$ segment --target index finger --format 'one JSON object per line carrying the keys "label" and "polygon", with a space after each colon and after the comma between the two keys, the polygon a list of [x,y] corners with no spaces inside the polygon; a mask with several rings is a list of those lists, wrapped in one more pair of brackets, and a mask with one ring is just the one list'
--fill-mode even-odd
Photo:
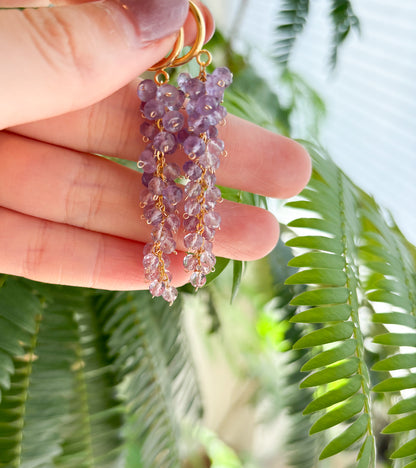
{"label": "index finger", "polygon": [[[219,135],[225,142],[228,157],[222,159],[220,167],[217,172],[217,182],[221,185],[276,198],[287,198],[298,194],[308,182],[311,171],[311,161],[305,149],[295,141],[267,130],[237,117],[228,114],[225,126],[219,128]],[[50,119],[13,128],[12,131],[30,137],[83,152],[107,155],[136,161],[145,146],[139,132],[141,120],[139,109],[140,102],[136,93],[136,83],[132,83],[103,101],[88,108]],[[177,154],[178,162],[185,161],[184,154]]]}

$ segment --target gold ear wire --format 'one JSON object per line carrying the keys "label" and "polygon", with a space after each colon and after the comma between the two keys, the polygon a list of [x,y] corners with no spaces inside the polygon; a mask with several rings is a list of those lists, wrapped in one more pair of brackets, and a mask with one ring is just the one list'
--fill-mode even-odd
{"label": "gold ear wire", "polygon": [[169,55],[152,66],[149,70],[152,71],[156,71],[163,70],[164,68],[181,66],[189,62],[200,53],[204,44],[206,33],[206,29],[204,17],[201,11],[194,2],[190,0],[189,5],[190,10],[195,20],[197,28],[197,36],[190,50],[183,56],[179,57],[184,45],[184,33],[183,28],[180,29],[177,40],[175,42],[173,49]]}

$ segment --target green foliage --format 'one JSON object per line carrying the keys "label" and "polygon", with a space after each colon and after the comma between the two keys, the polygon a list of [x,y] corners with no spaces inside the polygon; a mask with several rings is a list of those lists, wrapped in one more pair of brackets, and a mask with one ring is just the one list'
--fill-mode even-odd
{"label": "green foliage", "polygon": [[[278,25],[276,31],[275,57],[277,62],[287,68],[295,44],[298,37],[302,32],[309,16],[310,4],[309,0],[285,0],[278,14]],[[347,0],[331,0],[331,4],[329,14],[332,30],[332,37],[330,53],[330,63],[331,67],[335,67],[338,57],[338,49],[344,42],[352,30],[360,31],[360,24],[358,19],[353,10],[351,1]]]}
{"label": "green foliage", "polygon": [[[286,284],[304,284],[307,289],[292,299],[291,304],[298,307],[298,313],[292,317],[291,322],[303,326],[303,335],[293,344],[293,349],[311,348],[311,355],[301,370],[310,374],[300,382],[300,388],[317,387],[312,400],[305,409],[304,414],[318,413],[309,433],[325,432],[329,441],[319,457],[324,459],[346,450],[357,448],[357,467],[375,466],[374,395],[413,389],[416,387],[416,353],[399,349],[403,346],[416,347],[415,319],[416,295],[414,248],[408,244],[394,224],[389,225],[374,200],[356,187],[340,169],[316,146],[307,145],[314,162],[313,176],[308,186],[297,199],[286,204],[293,208],[302,209],[303,217],[289,223],[290,228],[308,230],[307,235],[296,235],[285,243],[299,254],[288,264],[301,268],[286,280]],[[415,460],[416,448],[414,439],[411,435],[416,429],[415,397],[399,395],[399,401],[391,408],[390,413],[404,415],[388,424],[383,433],[394,434],[395,449],[391,458],[410,458],[411,463]],[[372,342],[383,347],[380,351],[384,357],[373,364],[372,371],[382,372],[382,378],[373,387],[370,378],[370,363],[363,340],[383,325],[385,332],[376,331]],[[369,311],[375,309],[372,318],[378,328],[363,326]],[[338,427],[334,437],[333,427]]]}
{"label": "green foliage", "polygon": [[2,396],[0,407],[0,467],[24,467],[101,468],[118,466],[124,459],[127,467],[176,467],[180,465],[181,422],[186,415],[195,421],[201,412],[197,388],[180,321],[181,303],[171,308],[162,301],[152,301],[147,292],[115,293],[39,284],[9,276],[0,292],[0,316],[5,325],[10,320],[11,326],[0,327],[1,360],[0,365]]}

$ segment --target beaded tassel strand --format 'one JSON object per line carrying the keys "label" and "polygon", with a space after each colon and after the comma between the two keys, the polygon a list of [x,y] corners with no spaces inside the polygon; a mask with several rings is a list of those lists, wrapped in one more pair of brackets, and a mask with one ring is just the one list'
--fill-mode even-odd
{"label": "beaded tassel strand", "polygon": [[[142,108],[143,116],[147,119],[141,126],[141,132],[144,139],[148,144],[145,150],[141,153],[137,166],[143,170],[142,182],[145,187],[140,198],[141,203],[147,223],[153,226],[152,235],[152,242],[145,245],[143,263],[146,278],[149,282],[149,290],[153,297],[161,296],[172,305],[177,296],[178,292],[171,284],[172,276],[168,269],[170,264],[169,255],[176,252],[176,243],[173,236],[178,230],[180,226],[180,220],[177,209],[177,205],[183,198],[182,190],[174,181],[180,174],[180,168],[176,163],[167,163],[166,156],[174,153],[177,147],[176,134],[184,127],[184,117],[179,111],[182,107],[185,97],[184,93],[168,83],[168,76],[165,71],[155,76],[155,81],[149,80],[142,81],[138,87],[138,95],[142,102]],[[160,76],[164,76],[165,82],[160,83]]]}

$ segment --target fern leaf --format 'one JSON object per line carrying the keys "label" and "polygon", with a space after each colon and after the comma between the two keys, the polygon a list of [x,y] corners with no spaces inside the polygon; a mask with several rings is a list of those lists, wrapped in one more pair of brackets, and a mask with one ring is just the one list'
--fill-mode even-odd
{"label": "fern leaf", "polygon": [[139,446],[142,465],[150,468],[162,466],[167,468],[180,466],[180,423],[182,418],[188,417],[194,420],[201,414],[199,396],[193,370],[181,324],[181,304],[178,300],[171,308],[162,300],[153,300],[146,291],[134,293],[110,293],[99,299],[97,306],[100,311],[101,322],[105,332],[109,335],[108,352],[113,361],[113,366],[121,382],[121,397],[125,403],[129,423],[127,431],[129,450],[135,450],[134,447]]}
{"label": "fern leaf", "polygon": [[[292,227],[315,229],[319,233],[293,237],[287,242],[288,246],[303,250],[300,256],[291,261],[291,266],[298,266],[302,269],[287,280],[287,284],[300,284],[309,285],[307,289],[292,300],[291,305],[303,307],[290,321],[306,324],[307,333],[294,344],[293,349],[310,347],[312,356],[302,370],[312,371],[300,384],[301,388],[317,386],[315,399],[305,408],[304,414],[324,410],[312,427],[311,433],[325,431],[334,426],[341,425],[345,428],[342,434],[329,441],[319,459],[327,458],[349,448],[354,442],[364,437],[357,458],[358,464],[370,466],[375,460],[374,440],[370,411],[371,403],[369,373],[365,359],[359,312],[362,294],[358,273],[359,267],[359,250],[356,244],[361,232],[361,225],[359,217],[359,191],[333,162],[316,147],[308,146],[313,158],[314,168],[312,178],[307,188],[300,194],[301,200],[290,202],[288,206],[309,210],[313,221],[308,225],[307,218],[301,218],[290,223]],[[311,324],[321,324],[319,328],[310,330]],[[319,264],[321,258],[324,264]]]}
{"label": "fern leaf", "polygon": [[278,28],[277,26],[278,39],[276,43],[276,50],[275,57],[277,62],[286,67],[297,37],[302,31],[306,21],[309,11],[309,0],[285,0],[278,15]]}

